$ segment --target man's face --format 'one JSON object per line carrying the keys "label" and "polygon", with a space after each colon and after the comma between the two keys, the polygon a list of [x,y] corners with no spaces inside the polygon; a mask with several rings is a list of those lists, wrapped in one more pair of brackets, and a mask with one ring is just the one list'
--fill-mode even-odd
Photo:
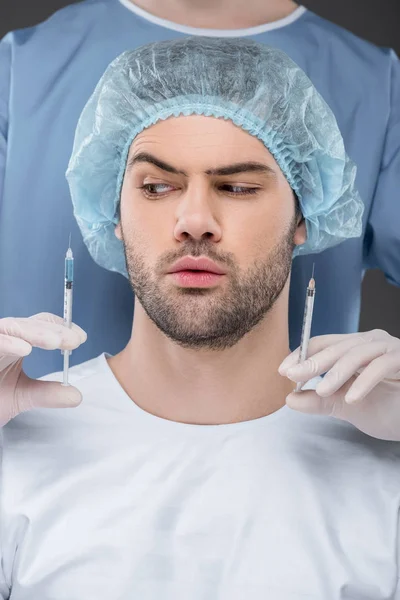
{"label": "man's face", "polygon": [[[130,149],[121,195],[121,222],[116,229],[116,235],[123,240],[129,277],[136,296],[149,317],[164,334],[185,348],[225,349],[234,345],[266,316],[281,292],[290,274],[293,246],[305,242],[305,225],[296,226],[294,194],[273,157],[261,142],[229,121],[203,116],[176,117],[159,122],[136,137]],[[206,258],[214,262],[224,274],[214,275],[202,271],[192,272],[187,267],[175,274],[171,273],[177,260],[188,257]],[[191,268],[208,267],[197,261]]]}

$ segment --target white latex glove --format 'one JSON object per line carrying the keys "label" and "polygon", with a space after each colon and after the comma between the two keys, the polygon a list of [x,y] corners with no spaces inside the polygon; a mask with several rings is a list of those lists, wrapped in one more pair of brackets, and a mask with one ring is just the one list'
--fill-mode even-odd
{"label": "white latex glove", "polygon": [[314,389],[290,393],[286,399],[287,405],[293,409],[318,415],[328,415],[350,422],[360,430],[376,438],[393,441],[400,441],[400,340],[384,331],[377,329],[364,333],[325,335],[312,338],[309,343],[307,360],[295,367],[299,357],[299,347],[285,359],[278,369],[279,373],[296,382],[305,382],[323,373],[327,373]]}
{"label": "white latex glove", "polygon": [[86,341],[86,333],[74,323],[70,329],[64,325],[62,318],[50,313],[41,313],[28,318],[6,318],[0,319],[0,427],[4,425],[11,419],[20,413],[35,408],[47,408],[74,407],[79,405],[82,399],[79,391],[72,386],[63,386],[58,382],[41,381],[30,379],[22,370],[23,357],[29,355],[33,346],[49,350],[60,349],[73,350]]}

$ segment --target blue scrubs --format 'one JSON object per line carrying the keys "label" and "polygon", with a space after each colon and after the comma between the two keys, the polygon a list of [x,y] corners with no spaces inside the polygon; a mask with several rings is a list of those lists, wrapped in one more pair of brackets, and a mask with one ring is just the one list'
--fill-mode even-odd
{"label": "blue scrubs", "polygon": [[[64,258],[70,232],[75,259],[75,288],[73,320],[88,332],[88,341],[71,356],[71,365],[77,364],[104,352],[115,354],[126,344],[130,336],[133,310],[133,296],[127,280],[96,265],[88,254],[74,219],[65,172],[71,152],[75,127],[82,109],[107,65],[121,52],[149,42],[180,37],[190,34],[218,35],[222,32],[180,26],[155,18],[132,6],[127,0],[88,0],[62,9],[40,25],[8,34],[0,44],[0,316],[28,316],[45,311],[62,315],[63,299]],[[290,295],[290,342],[292,350],[299,344],[306,287],[314,261],[318,289],[315,304],[312,335],[355,332],[358,328],[362,276],[367,268],[380,268],[390,283],[400,286],[400,62],[392,50],[378,48],[301,7],[290,17],[268,25],[221,34],[235,36],[248,35],[256,41],[279,47],[303,68],[334,112],[343,135],[348,153],[358,166],[357,184],[365,206],[363,236],[314,256],[300,257],[294,259]],[[27,375],[37,377],[63,368],[60,351],[35,350],[24,362]]]}

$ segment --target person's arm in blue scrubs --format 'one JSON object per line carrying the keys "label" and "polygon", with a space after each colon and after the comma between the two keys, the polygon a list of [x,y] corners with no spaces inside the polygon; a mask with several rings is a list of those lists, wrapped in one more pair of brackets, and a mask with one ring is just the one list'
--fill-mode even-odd
{"label": "person's arm in blue scrubs", "polygon": [[[8,104],[10,84],[10,68],[11,64],[10,55],[10,46],[4,38],[0,43],[0,215],[1,213],[3,192],[5,172],[7,149],[8,115]],[[10,593],[10,588],[7,583],[4,571],[4,562],[2,550],[1,537],[0,539],[0,600],[8,600]],[[2,443],[0,445],[0,466],[2,459]],[[0,440],[2,441],[2,435],[0,431]]]}
{"label": "person's arm in blue scrubs", "polygon": [[2,200],[4,183],[7,146],[8,116],[8,108],[10,87],[11,47],[7,42],[7,38],[4,38],[0,43],[0,213],[1,215]]}
{"label": "person's arm in blue scrubs", "polygon": [[[382,158],[381,169],[377,184],[370,214],[368,219],[364,247],[364,267],[369,268],[378,268],[383,271],[389,283],[400,286],[400,61],[394,52],[390,49],[390,68],[388,72],[388,84],[391,101],[388,108],[386,138]],[[375,144],[372,138],[369,143]]]}
{"label": "person's arm in blue scrubs", "polygon": [[5,173],[6,169],[7,147],[8,117],[8,107],[10,92],[11,57],[11,47],[8,41],[8,36],[7,36],[0,41],[0,215],[1,213]]}

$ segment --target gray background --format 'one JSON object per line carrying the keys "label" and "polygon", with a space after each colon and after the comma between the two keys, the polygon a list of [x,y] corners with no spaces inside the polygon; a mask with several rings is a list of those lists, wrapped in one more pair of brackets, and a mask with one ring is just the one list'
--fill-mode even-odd
{"label": "gray background", "polygon": [[[330,20],[360,36],[378,45],[392,47],[400,56],[400,0],[341,0],[304,0],[303,4],[321,16]],[[400,289],[387,283],[382,272],[375,269],[367,272],[362,285],[362,306],[359,330],[364,331],[376,328],[381,328],[400,338]],[[67,0],[0,0],[0,38],[9,30],[33,25],[47,18],[50,14],[72,2]]]}

